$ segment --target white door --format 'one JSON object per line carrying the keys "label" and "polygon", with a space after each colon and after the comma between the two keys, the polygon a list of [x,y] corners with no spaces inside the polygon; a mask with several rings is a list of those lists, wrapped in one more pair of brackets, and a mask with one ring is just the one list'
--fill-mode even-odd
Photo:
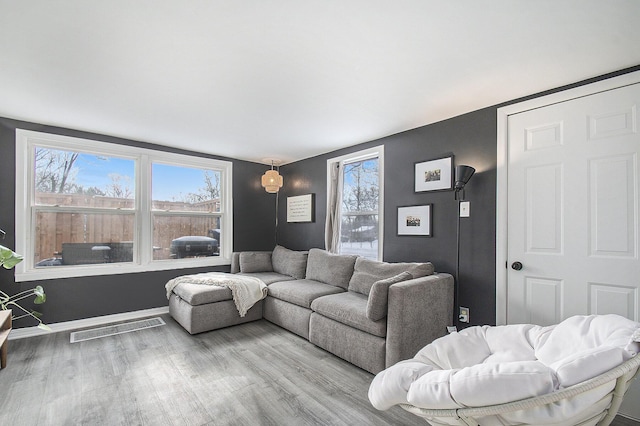
{"label": "white door", "polygon": [[508,254],[507,323],[554,324],[572,315],[616,313],[637,321],[639,316],[640,262],[638,256],[638,199],[640,182],[637,163],[640,150],[640,135],[637,128],[640,102],[640,83],[512,115],[508,118],[509,159],[508,170]]}
{"label": "white door", "polygon": [[[506,323],[555,324],[572,315],[615,313],[639,322],[640,263],[639,256],[639,196],[640,180],[638,166],[640,147],[638,128],[640,100],[640,83],[626,86],[510,115],[507,120],[508,222],[506,268]],[[630,391],[620,412],[640,419],[640,408],[628,402],[640,393],[640,385],[636,384]]]}

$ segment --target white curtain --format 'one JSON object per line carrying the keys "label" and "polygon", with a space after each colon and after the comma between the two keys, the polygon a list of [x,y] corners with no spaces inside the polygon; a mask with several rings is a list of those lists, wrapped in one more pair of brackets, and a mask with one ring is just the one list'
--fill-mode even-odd
{"label": "white curtain", "polygon": [[340,215],[342,192],[342,175],[340,167],[340,163],[336,162],[331,164],[330,186],[328,189],[328,210],[326,215],[325,232],[325,249],[330,252],[337,253],[339,249],[340,237],[340,230],[341,220]]}

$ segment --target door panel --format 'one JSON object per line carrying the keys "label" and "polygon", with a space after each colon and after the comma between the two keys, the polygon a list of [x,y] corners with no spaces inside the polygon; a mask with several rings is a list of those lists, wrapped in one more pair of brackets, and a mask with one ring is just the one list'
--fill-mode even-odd
{"label": "door panel", "polygon": [[[562,164],[550,164],[527,168],[525,185],[526,199],[526,253],[533,253],[560,254],[562,250],[562,175]],[[543,191],[539,190],[540,187],[547,188]]]}
{"label": "door panel", "polygon": [[527,301],[528,323],[537,324],[551,324],[559,322],[562,317],[562,290],[563,284],[562,280],[556,279],[545,278],[525,277],[525,288]]}
{"label": "door panel", "polygon": [[634,230],[634,220],[636,200],[634,188],[635,176],[637,175],[635,155],[630,155],[599,158],[589,160],[589,218],[590,256],[609,256],[624,257],[630,259],[636,257],[636,246],[637,236]]}
{"label": "door panel", "polygon": [[603,112],[597,115],[589,115],[589,139],[608,138],[623,135],[629,135],[637,132],[637,120],[636,105],[632,105],[620,111]]}
{"label": "door panel", "polygon": [[593,283],[589,283],[590,301],[590,305],[589,314],[603,314],[614,313],[629,318],[633,318],[635,312],[637,312],[638,289],[634,287],[629,287],[611,284]]}

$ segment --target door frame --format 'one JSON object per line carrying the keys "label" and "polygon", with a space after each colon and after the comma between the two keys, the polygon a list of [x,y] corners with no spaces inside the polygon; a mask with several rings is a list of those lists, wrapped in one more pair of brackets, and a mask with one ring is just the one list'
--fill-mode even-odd
{"label": "door frame", "polygon": [[633,84],[640,83],[640,70],[630,73],[551,94],[499,108],[497,112],[497,181],[496,204],[496,325],[505,325],[507,321],[507,290],[508,272],[507,268],[508,256],[508,131],[508,119],[511,115],[577,98],[583,97]]}

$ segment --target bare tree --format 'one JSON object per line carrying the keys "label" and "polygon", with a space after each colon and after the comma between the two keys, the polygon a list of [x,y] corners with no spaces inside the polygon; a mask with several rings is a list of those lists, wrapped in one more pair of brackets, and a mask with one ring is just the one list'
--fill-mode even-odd
{"label": "bare tree", "polygon": [[69,193],[88,195],[89,196],[106,196],[105,192],[101,189],[95,186],[85,187],[81,185],[73,183],[70,187]]}
{"label": "bare tree", "polygon": [[206,201],[215,200],[220,198],[220,173],[208,170],[204,170],[203,175],[204,187],[199,188],[197,193],[189,193],[183,196],[183,201],[190,203],[197,203]]}
{"label": "bare tree", "polygon": [[379,192],[378,177],[378,160],[366,160],[358,162],[346,164],[344,170],[343,203],[343,210],[351,212],[374,211],[378,209],[378,196]]}
{"label": "bare tree", "polygon": [[79,152],[73,152],[56,150],[45,148],[37,148],[35,153],[36,167],[36,188],[38,191],[52,193],[63,193],[71,191],[78,171],[74,164],[79,156]]}
{"label": "bare tree", "polygon": [[208,170],[204,172],[205,186],[204,191],[209,197],[209,199],[218,199],[220,196],[220,172],[213,172]]}
{"label": "bare tree", "polygon": [[104,195],[111,197],[117,198],[128,199],[133,198],[133,192],[131,188],[131,180],[130,176],[121,175],[117,173],[111,173],[107,176],[111,179],[111,183],[107,184],[104,191]]}
{"label": "bare tree", "polygon": [[367,241],[371,242],[377,238],[378,206],[379,194],[378,171],[378,159],[374,159],[345,164],[342,202],[342,225],[341,230],[343,238],[350,242],[362,242]]}

